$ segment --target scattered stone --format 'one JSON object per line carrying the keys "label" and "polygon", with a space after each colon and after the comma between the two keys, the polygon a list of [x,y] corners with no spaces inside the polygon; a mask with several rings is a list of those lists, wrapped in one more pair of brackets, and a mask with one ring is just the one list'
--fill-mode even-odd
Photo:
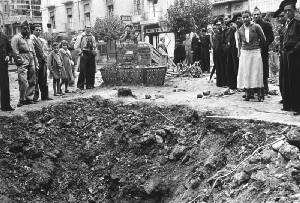
{"label": "scattered stone", "polygon": [[77,125],[79,128],[83,128],[85,126],[85,122],[83,121],[79,121],[77,124]]}
{"label": "scattered stone", "polygon": [[255,155],[249,159],[249,163],[252,164],[258,164],[261,160],[261,158],[259,154],[258,154],[256,155]]}
{"label": "scattered stone", "polygon": [[143,187],[146,193],[149,195],[154,191],[157,189],[160,184],[160,179],[158,178],[154,178],[152,179],[151,179],[145,183]]}
{"label": "scattered stone", "polygon": [[296,127],[294,128],[292,128],[287,134],[287,141],[289,144],[294,146],[298,148],[299,150],[300,148],[300,128]]}
{"label": "scattered stone", "polygon": [[272,158],[275,158],[277,155],[277,153],[270,149],[266,149],[268,150],[264,150],[261,155],[261,162],[265,164],[267,164],[271,162]]}
{"label": "scattered stone", "polygon": [[267,175],[263,170],[259,170],[261,171],[257,171],[257,172],[252,174],[251,177],[251,179],[258,181],[262,181],[262,182],[266,181]]}
{"label": "scattered stone", "polygon": [[158,135],[156,135],[155,138],[157,143],[162,144],[164,142],[163,138]]}
{"label": "scattered stone", "polygon": [[272,149],[276,151],[277,153],[281,147],[285,142],[286,141],[281,140],[272,145]]}
{"label": "scattered stone", "polygon": [[155,99],[165,98],[164,95],[155,95]]}
{"label": "scattered stone", "polygon": [[175,89],[173,89],[173,92],[177,92],[177,90]]}
{"label": "scattered stone", "polygon": [[197,178],[195,179],[193,179],[190,181],[190,185],[191,189],[195,190],[196,189],[200,186],[201,182],[201,179]]}
{"label": "scattered stone", "polygon": [[145,95],[145,99],[151,99],[151,95]]}
{"label": "scattered stone", "polygon": [[287,143],[285,143],[280,147],[279,152],[285,159],[289,160],[296,159],[298,156],[299,150],[298,148]]}
{"label": "scattered stone", "polygon": [[243,171],[242,172],[236,173],[233,177],[233,183],[234,187],[236,187],[240,186],[240,185],[245,183],[250,179],[250,175],[247,173]]}
{"label": "scattered stone", "polygon": [[226,89],[223,94],[226,95],[233,95],[234,93],[234,91],[230,89]]}
{"label": "scattered stone", "polygon": [[87,116],[87,121],[90,122],[94,120],[95,118],[92,116]]}
{"label": "scattered stone", "polygon": [[209,96],[211,92],[209,91],[204,91],[203,94],[205,96]]}
{"label": "scattered stone", "polygon": [[133,96],[132,90],[128,88],[122,88],[118,89],[118,94],[117,92],[118,96],[118,97],[122,97]]}
{"label": "scattered stone", "polygon": [[179,157],[181,157],[186,153],[187,147],[185,146],[180,145],[176,145],[169,156],[169,159],[172,160],[176,161],[177,160],[181,158]]}
{"label": "scattered stone", "polygon": [[198,93],[200,94],[197,94],[197,98],[203,98],[203,94],[202,93]]}
{"label": "scattered stone", "polygon": [[177,89],[177,92],[186,92],[186,89]]}

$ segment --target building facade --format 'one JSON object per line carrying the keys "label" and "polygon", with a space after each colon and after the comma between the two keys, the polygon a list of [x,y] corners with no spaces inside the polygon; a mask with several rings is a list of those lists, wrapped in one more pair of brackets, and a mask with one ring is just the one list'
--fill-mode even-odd
{"label": "building facade", "polygon": [[[249,2],[249,10],[252,12],[256,6],[257,7],[261,10],[262,13],[267,13],[276,11],[279,7],[279,6],[282,1],[283,0],[248,0]],[[298,8],[300,7],[300,3],[298,0],[296,7]]]}
{"label": "building facade", "polygon": [[226,15],[231,15],[238,12],[243,12],[241,11],[249,9],[249,4],[248,0],[214,0],[212,1],[213,5],[213,16]]}
{"label": "building facade", "polygon": [[51,32],[56,33],[66,33],[70,31],[74,31],[77,32],[83,30],[85,25],[88,24],[94,25],[97,18],[104,18],[110,15],[117,15],[126,23],[132,23],[135,27],[136,31],[140,33],[140,39],[144,41],[145,40],[156,47],[161,36],[165,35],[169,44],[173,44],[174,38],[171,34],[168,33],[168,29],[166,25],[166,16],[168,7],[176,0],[43,0],[41,8],[42,13],[43,25],[43,30],[49,30],[51,24]]}
{"label": "building facade", "polygon": [[[278,9],[280,4],[283,0],[212,0],[213,8],[213,16],[226,15],[231,15],[237,12],[241,12],[245,10],[253,11],[255,7],[258,7],[261,11],[263,13],[267,13],[274,12]],[[297,6],[298,9],[300,6],[300,1],[298,1]]]}
{"label": "building facade", "polygon": [[26,20],[30,23],[35,24],[37,23],[42,24],[41,2],[41,0],[2,0],[1,3],[1,18],[3,22],[2,24],[4,25],[6,34],[10,37],[11,37],[20,31],[20,26],[22,22]]}

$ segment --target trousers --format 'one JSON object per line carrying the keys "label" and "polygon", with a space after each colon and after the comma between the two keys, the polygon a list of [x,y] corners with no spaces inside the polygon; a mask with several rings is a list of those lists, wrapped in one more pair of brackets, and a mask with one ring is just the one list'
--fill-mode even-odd
{"label": "trousers", "polygon": [[1,108],[9,108],[10,106],[10,97],[9,80],[8,69],[8,65],[5,61],[4,63],[0,63],[0,92],[1,104]]}
{"label": "trousers", "polygon": [[35,87],[34,100],[38,100],[39,96],[39,92],[41,92],[41,100],[44,100],[48,98],[49,96],[48,90],[47,75],[47,69],[46,62],[42,60],[39,60],[39,69],[36,73],[36,82]]}
{"label": "trousers", "polygon": [[82,89],[84,88],[84,84],[86,84],[86,88],[90,88],[94,87],[95,83],[95,77],[96,69],[95,56],[90,52],[86,52],[84,51],[82,56],[80,58],[80,62],[79,66],[80,70],[78,79],[77,86],[78,88]]}

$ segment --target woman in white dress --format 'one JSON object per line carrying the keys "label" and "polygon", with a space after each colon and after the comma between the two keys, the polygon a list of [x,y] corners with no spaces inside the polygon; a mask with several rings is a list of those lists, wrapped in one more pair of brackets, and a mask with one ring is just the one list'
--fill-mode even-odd
{"label": "woman in white dress", "polygon": [[263,79],[263,64],[262,60],[260,47],[260,43],[265,43],[266,39],[264,35],[263,31],[260,25],[256,24],[251,21],[251,15],[250,11],[244,11],[242,14],[243,24],[238,32],[239,50],[239,67],[237,79],[237,88],[246,90],[246,95],[245,100],[248,101],[252,98],[254,98],[254,92],[257,91],[258,93],[258,100],[261,101],[264,99],[263,86],[264,88]]}

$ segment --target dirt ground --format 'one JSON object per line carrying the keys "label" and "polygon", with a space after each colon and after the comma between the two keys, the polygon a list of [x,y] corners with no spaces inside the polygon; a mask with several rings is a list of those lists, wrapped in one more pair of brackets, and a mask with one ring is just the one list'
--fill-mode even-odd
{"label": "dirt ground", "polygon": [[[217,88],[214,83],[208,83],[208,74],[201,78],[167,78],[164,87],[130,87],[135,97],[117,97],[118,87],[98,87],[92,90],[77,91],[75,87],[70,89],[73,93],[55,98],[51,101],[18,108],[12,113],[0,112],[0,203],[46,203],[50,202],[116,203],[152,203],[163,202],[182,203],[243,202],[247,203],[268,202],[291,203],[300,201],[300,129],[286,124],[300,125],[300,118],[280,111],[279,96],[270,96],[263,102],[243,102],[241,91],[231,95],[224,95],[225,88]],[[18,88],[15,72],[10,72],[12,105],[16,106],[18,98]],[[210,95],[197,99],[197,94],[210,91]],[[96,86],[101,84],[101,75],[97,71]],[[151,99],[146,99],[144,95],[150,95]],[[50,96],[53,94],[50,82]]]}
{"label": "dirt ground", "polygon": [[[15,112],[12,113],[0,112],[0,115],[14,115],[21,114],[29,110],[38,109],[49,104],[50,104],[75,98],[88,97],[95,95],[100,95],[101,97],[117,101],[121,100],[128,103],[143,102],[160,105],[170,105],[179,104],[186,105],[191,108],[200,111],[212,111],[216,115],[223,117],[242,119],[250,119],[259,120],[289,124],[300,125],[300,117],[293,116],[291,112],[287,112],[281,111],[282,106],[278,103],[281,99],[280,95],[276,95],[268,96],[264,102],[258,102],[255,100],[248,102],[243,101],[242,92],[237,92],[232,95],[222,95],[227,88],[222,88],[216,87],[215,83],[208,83],[209,74],[205,74],[203,78],[179,77],[169,77],[167,78],[164,86],[158,87],[130,86],[136,98],[118,98],[116,95],[116,90],[120,87],[98,87],[102,82],[100,71],[98,71],[96,75],[96,88],[92,90],[87,90],[78,92],[75,87],[70,89],[74,92],[73,93],[58,97],[53,97],[51,80],[49,79],[50,96],[55,100],[48,102],[40,102],[34,105],[17,108]],[[10,81],[12,106],[15,107],[18,101],[18,94],[17,74],[14,72],[10,72]],[[204,91],[210,91],[210,95],[198,99],[196,96]],[[271,84],[269,88],[278,91],[278,86],[276,86]],[[145,95],[151,95],[151,99],[145,99]]]}

